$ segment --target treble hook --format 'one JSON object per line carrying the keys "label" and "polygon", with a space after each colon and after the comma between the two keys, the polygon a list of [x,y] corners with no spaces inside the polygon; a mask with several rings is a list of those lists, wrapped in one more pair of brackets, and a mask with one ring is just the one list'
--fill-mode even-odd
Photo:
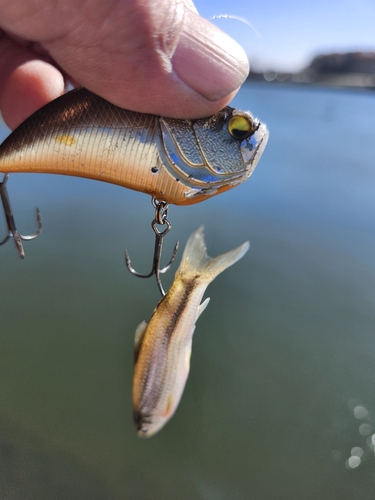
{"label": "treble hook", "polygon": [[[155,275],[158,287],[163,297],[166,295],[160,279],[160,274],[166,272],[171,266],[176,256],[178,250],[179,242],[176,243],[169,263],[162,269],[160,269],[160,263],[162,251],[163,239],[172,227],[167,218],[168,206],[166,202],[157,200],[152,197],[152,203],[155,209],[155,218],[152,222],[151,226],[155,234],[155,241],[152,270],[147,274],[142,274],[138,272],[132,267],[128,252],[125,249],[125,255],[126,265],[129,271],[134,275],[140,278],[148,278]],[[168,226],[161,232],[157,227],[158,224]]]}
{"label": "treble hook", "polygon": [[18,251],[21,258],[24,259],[25,255],[22,243],[22,240],[27,241],[35,239],[42,231],[42,221],[40,212],[38,208],[36,209],[37,215],[38,231],[34,235],[26,236],[21,235],[18,231],[16,227],[11,206],[10,201],[6,187],[7,182],[10,174],[5,174],[3,180],[0,184],[0,195],[2,202],[4,210],[8,231],[8,233],[4,240],[0,242],[0,246],[5,244],[11,237],[13,237]]}

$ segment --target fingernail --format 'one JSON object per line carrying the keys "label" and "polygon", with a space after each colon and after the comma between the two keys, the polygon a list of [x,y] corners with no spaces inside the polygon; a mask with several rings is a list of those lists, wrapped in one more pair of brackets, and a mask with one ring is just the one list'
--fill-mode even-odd
{"label": "fingernail", "polygon": [[173,69],[180,79],[208,100],[214,101],[225,97],[240,87],[248,75],[249,67],[247,56],[240,45],[218,28],[190,10],[185,9],[183,29],[172,59]]}

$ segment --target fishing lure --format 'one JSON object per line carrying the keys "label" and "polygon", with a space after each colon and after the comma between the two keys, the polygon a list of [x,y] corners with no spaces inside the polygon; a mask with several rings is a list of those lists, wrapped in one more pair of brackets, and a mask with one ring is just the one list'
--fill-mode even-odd
{"label": "fishing lure", "polygon": [[[164,295],[159,275],[159,265],[162,240],[171,227],[166,216],[169,204],[186,205],[200,202],[234,187],[248,179],[260,158],[268,140],[268,132],[265,126],[249,113],[228,106],[210,117],[194,120],[180,120],[129,111],[114,105],[84,88],[72,91],[51,102],[33,114],[8,136],[0,146],[0,171],[6,175],[0,185],[0,193],[9,232],[0,246],[13,237],[21,257],[25,257],[21,241],[35,238],[42,230],[41,216],[38,210],[38,232],[31,236],[23,236],[17,231],[6,187],[8,174],[13,172],[50,173],[84,177],[112,183],[151,195],[156,209],[156,223],[168,226],[161,232],[153,222],[153,227],[156,237],[152,272],[146,275],[138,273],[131,267],[128,254],[125,259],[129,270],[138,277],[148,277],[155,274],[160,291]],[[174,259],[177,246],[170,261]]]}
{"label": "fishing lure", "polygon": [[208,304],[209,298],[200,303],[206,288],[215,277],[244,256],[250,246],[248,242],[230,251],[215,258],[207,256],[202,225],[190,237],[186,245],[181,262],[170,290],[159,303],[148,324],[143,321],[136,330],[135,341],[135,362],[133,382],[133,406],[135,423],[139,436],[148,437],[159,431],[173,415],[177,408],[185,386],[189,371],[192,340],[196,322]]}
{"label": "fishing lure", "polygon": [[249,113],[226,107],[211,117],[195,120],[178,120],[125,110],[112,104],[84,88],[72,91],[51,102],[33,114],[5,139],[0,148],[0,172],[50,173],[84,177],[112,183],[148,194],[169,204],[184,205],[200,202],[235,186],[246,180],[252,173],[267,142],[268,133],[265,127]]}

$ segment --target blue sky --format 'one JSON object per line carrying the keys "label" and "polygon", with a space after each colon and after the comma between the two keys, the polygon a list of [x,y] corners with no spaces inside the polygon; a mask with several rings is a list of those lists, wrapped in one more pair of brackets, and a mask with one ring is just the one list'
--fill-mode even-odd
{"label": "blue sky", "polygon": [[235,0],[195,0],[195,5],[202,16],[206,18],[222,14],[227,14],[244,18],[253,26],[260,36],[256,35],[247,24],[231,19],[223,19],[212,21],[238,41],[244,48],[254,69],[271,69],[293,71],[301,69],[318,53],[340,52],[351,50],[375,50],[375,0]]}

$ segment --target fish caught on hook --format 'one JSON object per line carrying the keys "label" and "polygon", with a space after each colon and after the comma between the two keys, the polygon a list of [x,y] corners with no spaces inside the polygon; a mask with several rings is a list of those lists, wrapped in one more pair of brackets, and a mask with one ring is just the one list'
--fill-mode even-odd
{"label": "fish caught on hook", "polygon": [[249,249],[248,241],[236,248],[214,258],[208,257],[202,225],[190,236],[183,253],[181,261],[173,282],[165,297],[159,302],[148,323],[144,321],[137,327],[135,337],[133,388],[133,410],[137,432],[140,437],[150,437],[161,429],[174,414],[182,396],[189,372],[192,341],[196,322],[208,304],[209,298],[202,301],[206,288],[219,274],[242,258]]}
{"label": "fish caught on hook", "polygon": [[26,256],[23,248],[22,241],[29,241],[34,239],[38,237],[41,233],[43,228],[41,215],[39,209],[36,209],[37,217],[38,229],[35,234],[26,236],[19,233],[16,227],[8,193],[7,190],[7,183],[9,176],[8,174],[5,174],[3,180],[0,184],[0,195],[3,206],[5,216],[7,225],[8,233],[6,237],[0,242],[0,246],[3,245],[10,240],[11,236],[13,238],[19,254],[22,259]]}
{"label": "fish caught on hook", "polygon": [[[160,274],[165,273],[171,266],[176,256],[178,250],[179,242],[176,242],[170,261],[164,268],[160,269],[160,263],[162,251],[163,239],[172,227],[171,224],[167,218],[168,209],[168,205],[166,202],[157,200],[152,197],[152,203],[155,209],[155,218],[152,222],[152,228],[155,234],[155,240],[153,260],[153,266],[149,274],[144,274],[137,272],[131,265],[131,261],[127,250],[125,250],[125,254],[126,266],[131,273],[137,277],[142,278],[148,278],[155,275],[158,287],[163,298],[166,294],[161,283]],[[168,226],[162,231],[159,231],[157,225],[164,225]]]}

